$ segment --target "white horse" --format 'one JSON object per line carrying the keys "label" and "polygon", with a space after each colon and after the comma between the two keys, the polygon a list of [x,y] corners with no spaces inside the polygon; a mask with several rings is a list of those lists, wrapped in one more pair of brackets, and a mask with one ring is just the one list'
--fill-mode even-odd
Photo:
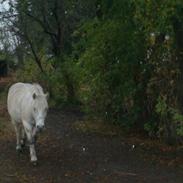
{"label": "white horse", "polygon": [[46,115],[47,115],[48,105],[47,101],[48,95],[49,94],[44,94],[42,88],[39,84],[17,83],[11,86],[8,93],[8,97],[7,101],[8,111],[15,129],[17,140],[16,150],[21,152],[22,146],[23,146],[25,142],[25,137],[28,140],[30,149],[30,154],[31,162],[36,165],[37,159],[35,148],[35,142],[36,134],[42,130],[44,128]]}

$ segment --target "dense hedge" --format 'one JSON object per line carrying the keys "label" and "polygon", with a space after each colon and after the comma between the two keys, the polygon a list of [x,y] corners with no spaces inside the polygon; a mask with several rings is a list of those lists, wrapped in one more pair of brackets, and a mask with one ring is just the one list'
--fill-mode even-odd
{"label": "dense hedge", "polygon": [[[106,120],[128,128],[138,128],[147,131],[150,136],[163,138],[169,142],[180,141],[183,134],[183,118],[182,114],[183,108],[183,59],[182,55],[183,47],[183,5],[181,0],[163,0],[159,1],[137,0],[117,0],[113,1],[105,0],[96,1],[97,6],[96,15],[86,19],[83,16],[73,29],[71,39],[72,47],[71,52],[62,55],[62,62],[57,65],[57,70],[53,67],[45,67],[47,75],[41,79],[48,84],[55,102],[59,104],[72,98],[69,102],[80,101],[83,105],[83,109],[94,116],[102,117]],[[34,76],[39,77],[35,73],[35,68],[28,64],[28,66],[25,65],[23,74],[27,76]],[[57,60],[52,62],[59,62],[59,56]],[[20,75],[23,73],[21,69]],[[30,77],[26,78],[30,81]]]}

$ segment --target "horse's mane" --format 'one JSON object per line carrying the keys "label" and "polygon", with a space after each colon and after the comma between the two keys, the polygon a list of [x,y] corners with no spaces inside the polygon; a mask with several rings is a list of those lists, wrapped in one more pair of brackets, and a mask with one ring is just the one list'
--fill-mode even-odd
{"label": "horse's mane", "polygon": [[37,94],[44,95],[44,93],[42,87],[37,83],[33,83],[34,89],[35,89]]}

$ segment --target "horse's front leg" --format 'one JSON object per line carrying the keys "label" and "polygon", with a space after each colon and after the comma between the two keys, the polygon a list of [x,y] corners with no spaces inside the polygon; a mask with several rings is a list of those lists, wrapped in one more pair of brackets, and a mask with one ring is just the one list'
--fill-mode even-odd
{"label": "horse's front leg", "polygon": [[37,128],[34,126],[32,130],[32,134],[35,144],[37,140]]}
{"label": "horse's front leg", "polygon": [[26,136],[25,131],[23,126],[22,125],[21,132],[21,147],[24,147],[26,143]]}
{"label": "horse's front leg", "polygon": [[35,142],[34,131],[32,125],[31,125],[27,122],[25,121],[23,122],[25,131],[27,137],[28,143],[29,141],[30,154],[31,162],[34,164],[38,163],[37,162],[37,158],[35,148]]}

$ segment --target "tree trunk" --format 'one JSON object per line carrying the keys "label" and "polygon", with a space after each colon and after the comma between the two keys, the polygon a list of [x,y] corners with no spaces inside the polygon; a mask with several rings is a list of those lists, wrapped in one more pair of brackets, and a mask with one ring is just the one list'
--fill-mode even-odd
{"label": "tree trunk", "polygon": [[76,98],[75,95],[75,91],[73,83],[71,79],[70,78],[68,73],[64,73],[66,87],[67,89],[67,100],[69,103],[73,103],[74,102]]}

